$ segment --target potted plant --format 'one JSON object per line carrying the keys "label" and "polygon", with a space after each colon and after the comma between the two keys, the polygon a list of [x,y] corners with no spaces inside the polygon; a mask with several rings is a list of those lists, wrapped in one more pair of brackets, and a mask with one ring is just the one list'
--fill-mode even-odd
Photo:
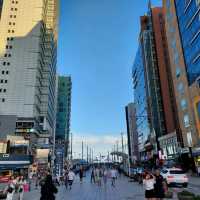
{"label": "potted plant", "polygon": [[194,200],[195,198],[195,194],[192,193],[188,191],[184,190],[183,191],[178,193],[177,195],[179,200]]}

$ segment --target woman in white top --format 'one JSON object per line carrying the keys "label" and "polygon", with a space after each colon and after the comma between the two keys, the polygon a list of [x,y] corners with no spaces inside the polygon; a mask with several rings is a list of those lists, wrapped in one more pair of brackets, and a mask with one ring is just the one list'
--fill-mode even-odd
{"label": "woman in white top", "polygon": [[145,189],[145,198],[148,200],[155,200],[155,196],[154,189],[155,180],[153,176],[154,175],[152,175],[148,173],[147,173],[143,181],[143,182]]}
{"label": "woman in white top", "polygon": [[72,189],[72,185],[75,178],[75,175],[73,171],[71,169],[68,174],[68,179],[69,187],[70,191]]}

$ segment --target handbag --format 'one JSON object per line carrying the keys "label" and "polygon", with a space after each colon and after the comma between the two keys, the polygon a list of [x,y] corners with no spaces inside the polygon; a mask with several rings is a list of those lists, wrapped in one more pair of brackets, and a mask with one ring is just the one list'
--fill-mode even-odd
{"label": "handbag", "polygon": [[6,199],[7,198],[7,194],[5,192],[1,191],[0,194],[0,199]]}
{"label": "handbag", "polygon": [[8,193],[12,193],[14,189],[10,186],[9,186],[7,190]]}

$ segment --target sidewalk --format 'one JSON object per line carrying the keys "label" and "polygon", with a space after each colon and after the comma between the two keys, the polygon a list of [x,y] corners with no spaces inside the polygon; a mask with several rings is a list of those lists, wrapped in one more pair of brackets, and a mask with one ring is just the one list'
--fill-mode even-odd
{"label": "sidewalk", "polygon": [[191,186],[200,187],[200,177],[191,175],[188,175],[189,179],[189,185]]}

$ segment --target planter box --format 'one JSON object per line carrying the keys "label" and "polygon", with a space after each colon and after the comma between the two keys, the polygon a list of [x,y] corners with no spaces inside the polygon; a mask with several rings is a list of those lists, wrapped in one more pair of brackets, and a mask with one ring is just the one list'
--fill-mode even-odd
{"label": "planter box", "polygon": [[182,195],[178,195],[178,199],[181,200],[194,200],[194,196],[190,196]]}

